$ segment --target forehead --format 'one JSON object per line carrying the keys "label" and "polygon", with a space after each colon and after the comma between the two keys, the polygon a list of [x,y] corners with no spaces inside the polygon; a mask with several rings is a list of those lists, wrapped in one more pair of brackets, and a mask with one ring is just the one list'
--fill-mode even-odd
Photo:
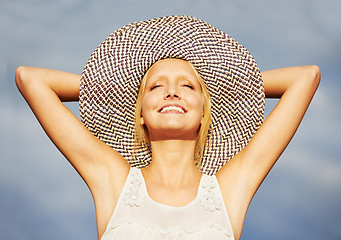
{"label": "forehead", "polygon": [[156,78],[163,77],[175,77],[173,78],[181,77],[185,77],[193,81],[198,82],[198,79],[197,74],[194,69],[190,64],[189,62],[184,60],[178,59],[162,59],[164,60],[160,60],[153,64],[149,71],[148,70],[147,82]]}

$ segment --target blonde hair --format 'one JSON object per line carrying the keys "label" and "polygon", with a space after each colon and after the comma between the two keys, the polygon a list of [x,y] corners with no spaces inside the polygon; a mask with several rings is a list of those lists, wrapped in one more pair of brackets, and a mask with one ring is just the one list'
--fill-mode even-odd
{"label": "blonde hair", "polygon": [[[196,69],[191,63],[187,61],[190,65],[194,71],[200,85],[202,91],[203,101],[203,119],[202,123],[199,128],[196,141],[194,159],[197,166],[200,170],[204,151],[205,145],[207,141],[211,123],[211,105],[210,100],[209,93],[203,79],[199,73]],[[150,67],[144,76],[141,82],[139,92],[137,98],[135,112],[135,133],[134,137],[135,141],[135,151],[139,148],[150,148],[150,141],[148,129],[146,126],[141,124],[142,110],[142,100],[144,95],[146,84],[147,77],[151,67]]]}

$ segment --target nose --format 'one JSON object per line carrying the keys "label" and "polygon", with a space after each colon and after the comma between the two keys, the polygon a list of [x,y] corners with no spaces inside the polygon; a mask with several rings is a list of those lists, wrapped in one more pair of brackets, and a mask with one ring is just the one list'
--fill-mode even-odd
{"label": "nose", "polygon": [[180,99],[180,96],[177,88],[175,87],[171,87],[171,86],[167,88],[165,93],[165,97],[163,98],[168,99]]}

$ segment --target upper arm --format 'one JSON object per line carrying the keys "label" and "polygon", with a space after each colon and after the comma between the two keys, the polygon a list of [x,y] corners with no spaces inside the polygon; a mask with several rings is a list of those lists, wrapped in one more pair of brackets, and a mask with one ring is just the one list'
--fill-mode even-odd
{"label": "upper arm", "polygon": [[224,197],[227,206],[231,212],[232,218],[235,218],[239,225],[243,223],[247,208],[254,194],[264,179],[284,150],[290,141],[297,129],[318,86],[320,78],[319,68],[315,66],[304,66],[262,72],[266,97],[271,97],[280,98],[278,103],[255,134],[246,147],[227,163],[217,174],[218,179],[223,191]]}
{"label": "upper arm", "polygon": [[93,135],[87,129],[71,111],[65,107],[61,100],[66,101],[77,101],[79,96],[80,75],[53,70],[39,68],[21,67],[16,70],[16,83],[19,89],[47,134],[56,146],[75,168],[89,186],[92,191],[99,182],[99,177],[103,175],[108,170],[108,166],[113,164],[118,168],[126,168],[127,164],[119,154]]}

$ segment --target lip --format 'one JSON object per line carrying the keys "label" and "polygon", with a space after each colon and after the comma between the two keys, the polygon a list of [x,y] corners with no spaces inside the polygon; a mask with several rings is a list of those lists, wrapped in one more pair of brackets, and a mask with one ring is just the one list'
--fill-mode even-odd
{"label": "lip", "polygon": [[[158,111],[158,113],[172,113],[183,114],[188,112],[184,107],[178,104],[174,103],[168,103],[170,104],[166,104],[161,107]],[[182,112],[174,110],[167,111],[163,112],[161,111],[165,108],[167,108],[168,107],[177,107],[182,109],[184,111]]]}

